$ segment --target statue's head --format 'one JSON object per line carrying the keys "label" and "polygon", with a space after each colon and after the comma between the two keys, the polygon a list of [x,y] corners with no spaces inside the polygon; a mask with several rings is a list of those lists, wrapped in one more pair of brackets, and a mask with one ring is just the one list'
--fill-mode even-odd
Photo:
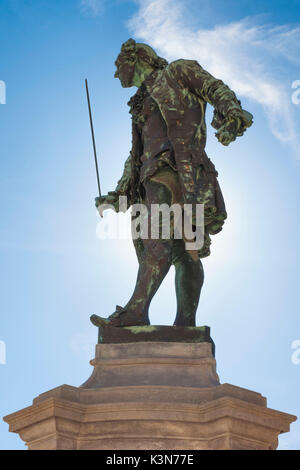
{"label": "statue's head", "polygon": [[121,83],[124,88],[130,87],[134,85],[134,75],[136,70],[139,69],[139,71],[146,70],[162,69],[167,66],[168,62],[164,59],[158,56],[154,50],[148,45],[141,43],[137,43],[132,39],[130,39],[122,45],[120,54],[119,54],[115,63],[117,70],[115,74],[115,77],[120,79]]}

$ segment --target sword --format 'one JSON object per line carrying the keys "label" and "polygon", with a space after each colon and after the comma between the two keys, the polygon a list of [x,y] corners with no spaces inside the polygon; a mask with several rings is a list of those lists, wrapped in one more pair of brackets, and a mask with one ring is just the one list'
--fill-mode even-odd
{"label": "sword", "polygon": [[98,165],[96,147],[94,132],[93,122],[89,95],[88,82],[86,78],[85,81],[86,91],[88,106],[89,114],[92,139],[93,144],[94,156],[96,171],[98,188],[99,194],[100,199],[101,197],[101,193],[99,175]]}

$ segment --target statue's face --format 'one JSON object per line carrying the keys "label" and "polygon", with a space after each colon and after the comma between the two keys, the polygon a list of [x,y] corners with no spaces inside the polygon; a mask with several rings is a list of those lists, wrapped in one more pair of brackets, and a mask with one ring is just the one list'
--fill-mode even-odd
{"label": "statue's face", "polygon": [[127,88],[133,86],[133,80],[136,61],[135,55],[131,55],[120,53],[115,63],[117,70],[114,77],[119,78],[119,79],[121,83],[122,87]]}

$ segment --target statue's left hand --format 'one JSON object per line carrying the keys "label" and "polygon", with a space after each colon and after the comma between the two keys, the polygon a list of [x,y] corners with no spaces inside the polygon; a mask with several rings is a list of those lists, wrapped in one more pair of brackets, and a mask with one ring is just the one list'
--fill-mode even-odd
{"label": "statue's left hand", "polygon": [[227,146],[236,139],[237,136],[242,136],[247,129],[253,124],[253,118],[252,114],[245,110],[241,109],[241,111],[233,111],[226,117],[222,126],[218,130],[215,135],[221,144]]}
{"label": "statue's left hand", "polygon": [[242,123],[241,119],[237,118],[232,118],[223,124],[220,128],[215,134],[219,142],[225,146],[227,146],[236,139],[236,138],[239,134],[239,131]]}

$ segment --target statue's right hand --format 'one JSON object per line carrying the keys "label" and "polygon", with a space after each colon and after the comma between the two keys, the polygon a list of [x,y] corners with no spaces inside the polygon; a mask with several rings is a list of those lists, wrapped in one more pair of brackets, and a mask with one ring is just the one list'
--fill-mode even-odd
{"label": "statue's right hand", "polygon": [[104,210],[109,209],[113,207],[117,212],[118,210],[118,205],[119,201],[118,194],[115,192],[109,192],[108,194],[100,197],[96,197],[95,200],[95,204],[102,218]]}

